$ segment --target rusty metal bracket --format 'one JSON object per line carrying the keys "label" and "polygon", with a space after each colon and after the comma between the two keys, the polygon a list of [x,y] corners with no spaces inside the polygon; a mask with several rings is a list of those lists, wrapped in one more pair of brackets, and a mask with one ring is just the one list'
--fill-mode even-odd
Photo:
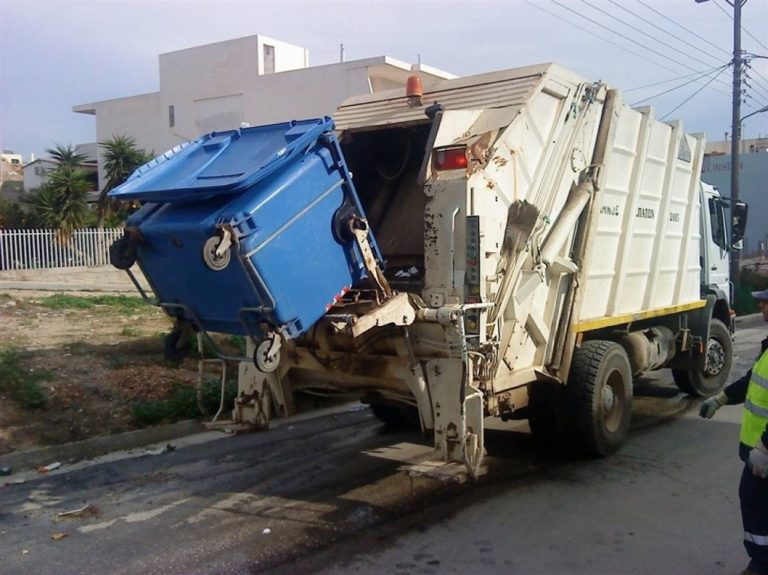
{"label": "rusty metal bracket", "polygon": [[364,218],[356,217],[351,217],[348,223],[349,227],[357,243],[363,258],[363,262],[368,273],[368,278],[374,288],[378,293],[382,302],[392,297],[394,293],[387,280],[383,272],[376,262],[375,258],[368,239],[369,229],[367,221]]}

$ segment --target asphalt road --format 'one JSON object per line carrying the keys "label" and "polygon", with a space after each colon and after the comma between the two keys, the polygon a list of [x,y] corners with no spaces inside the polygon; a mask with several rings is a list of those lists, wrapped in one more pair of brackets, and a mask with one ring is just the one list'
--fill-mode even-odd
{"label": "asphalt road", "polygon": [[[55,574],[368,573],[732,573],[743,566],[736,489],[740,464],[736,456],[739,408],[723,408],[715,421],[701,421],[690,411],[697,404],[676,394],[664,378],[654,386],[640,385],[630,442],[618,455],[603,461],[558,461],[535,451],[523,424],[488,431],[489,471],[478,483],[457,483],[409,476],[403,469],[430,456],[431,446],[417,435],[388,435],[365,408],[313,420],[289,422],[266,433],[235,436],[205,435],[174,443],[176,448],[165,452],[139,450],[63,467],[44,476],[31,472],[6,478],[11,483],[0,490],[0,574]],[[738,361],[733,373],[740,373],[752,363],[764,330],[755,317],[742,324],[737,343]],[[73,517],[59,514],[87,508]]]}
{"label": "asphalt road", "polygon": [[[643,575],[648,574],[713,575],[736,574],[746,566],[738,501],[738,483],[742,465],[737,456],[741,406],[725,406],[709,422],[698,417],[696,408],[663,422],[647,413],[636,418],[629,443],[616,455],[606,460],[561,462],[539,467],[527,481],[512,477],[461,495],[457,499],[431,508],[420,517],[410,517],[366,535],[345,546],[338,546],[304,566],[306,571],[332,575],[358,573],[395,574],[496,574]],[[739,322],[733,379],[751,367],[767,328],[757,315]],[[644,402],[644,409],[655,410],[658,406]]]}

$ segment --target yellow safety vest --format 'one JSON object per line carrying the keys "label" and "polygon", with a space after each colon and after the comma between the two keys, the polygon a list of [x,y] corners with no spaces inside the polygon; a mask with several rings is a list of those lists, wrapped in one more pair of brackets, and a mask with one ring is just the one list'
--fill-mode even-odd
{"label": "yellow safety vest", "polygon": [[748,386],[743,415],[740,441],[750,447],[754,447],[760,439],[768,423],[768,349],[760,357],[753,367],[751,378]]}

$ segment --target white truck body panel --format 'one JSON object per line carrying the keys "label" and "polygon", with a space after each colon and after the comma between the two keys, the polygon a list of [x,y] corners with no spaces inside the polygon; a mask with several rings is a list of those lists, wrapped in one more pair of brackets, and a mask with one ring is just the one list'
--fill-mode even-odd
{"label": "white truck body panel", "polygon": [[704,140],[683,134],[679,124],[669,125],[654,120],[651,109],[634,110],[621,105],[614,120],[614,137],[604,165],[598,197],[592,216],[593,238],[586,257],[583,304],[578,313],[579,321],[626,314],[689,303],[700,299],[699,229],[699,177]]}

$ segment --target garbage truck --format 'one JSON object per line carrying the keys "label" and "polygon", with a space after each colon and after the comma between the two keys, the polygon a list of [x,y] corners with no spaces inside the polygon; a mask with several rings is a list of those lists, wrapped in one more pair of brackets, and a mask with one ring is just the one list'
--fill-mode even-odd
{"label": "garbage truck", "polygon": [[[700,179],[705,138],[685,133],[681,123],[657,120],[651,107],[632,108],[624,102],[620,91],[550,63],[435,82],[425,89],[416,77],[405,88],[350,98],[328,119],[265,128],[279,136],[267,146],[258,130],[250,138],[248,128],[209,136],[146,165],[111,195],[145,202],[112,250],[112,263],[125,270],[137,261],[160,304],[177,322],[165,348],[172,354],[193,335],[217,331],[245,334],[249,348],[245,357],[221,357],[239,361],[238,393],[231,420],[238,425],[266,426],[270,418],[294,413],[297,394],[358,398],[389,425],[411,419],[433,438],[439,461],[461,463],[475,475],[484,457],[484,418],[527,419],[535,439],[567,445],[584,455],[605,456],[617,450],[628,436],[635,377],[667,367],[684,393],[708,397],[723,388],[732,362],[733,310],[727,257],[744,235],[748,206],[723,197]],[[249,137],[253,145],[235,149]]]}

